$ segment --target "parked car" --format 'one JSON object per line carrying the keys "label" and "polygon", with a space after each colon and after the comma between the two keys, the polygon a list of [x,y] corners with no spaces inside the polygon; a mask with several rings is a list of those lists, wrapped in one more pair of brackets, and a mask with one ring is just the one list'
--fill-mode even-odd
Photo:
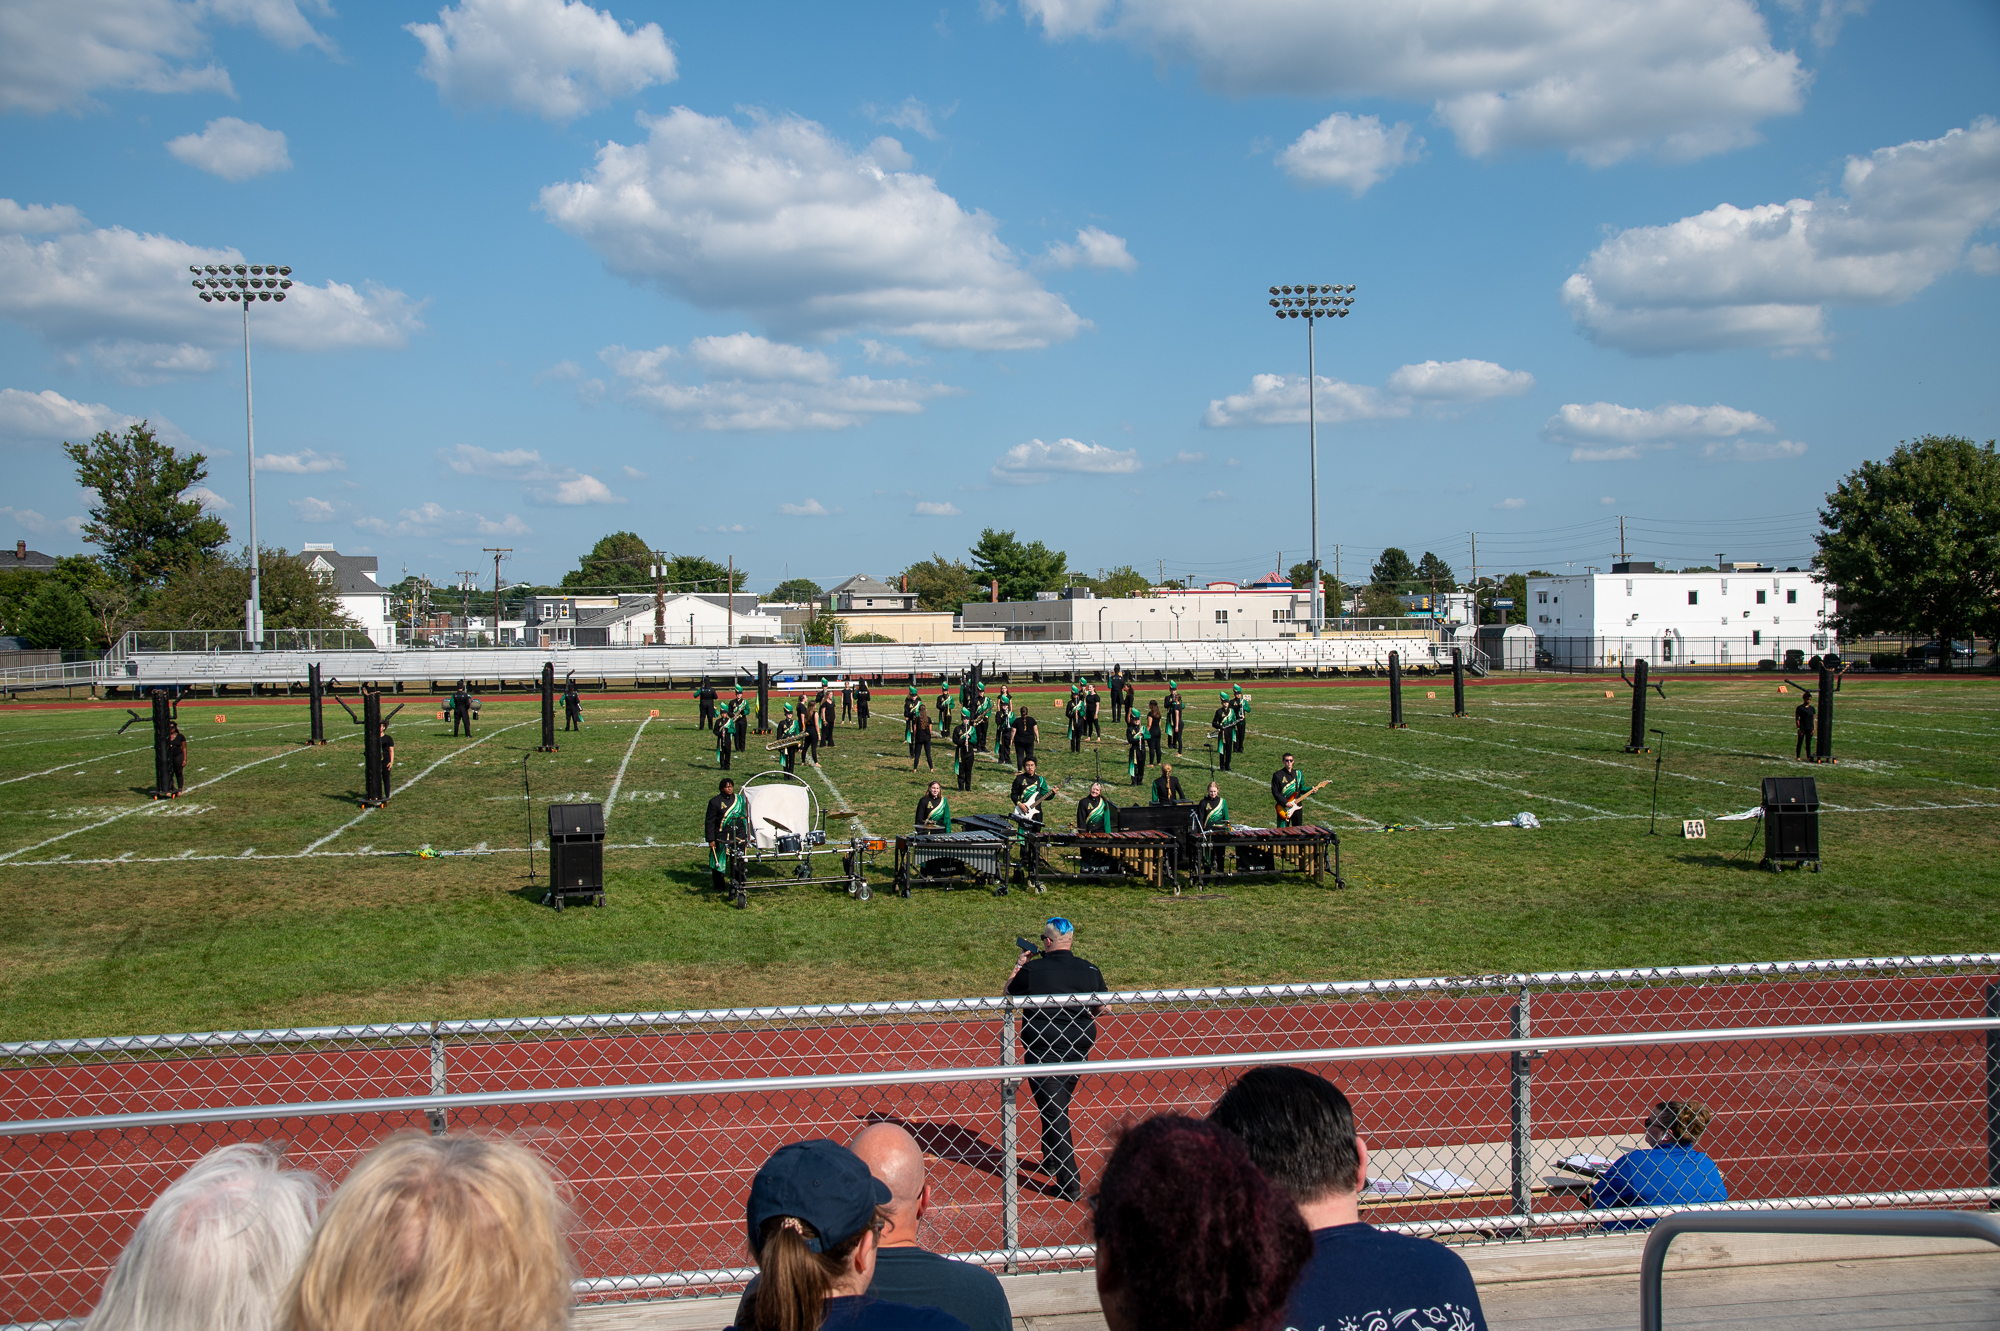
{"label": "parked car", "polygon": [[[1939,662],[1943,655],[1944,649],[1936,639],[1913,648],[1908,653],[1910,658],[1932,664]],[[1949,644],[1952,662],[1970,662],[1975,655],[1971,648],[1955,641]]]}

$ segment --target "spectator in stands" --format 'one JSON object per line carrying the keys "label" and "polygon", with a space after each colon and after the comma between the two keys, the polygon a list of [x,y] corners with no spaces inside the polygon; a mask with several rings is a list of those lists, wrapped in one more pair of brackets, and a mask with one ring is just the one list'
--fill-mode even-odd
{"label": "spectator in stands", "polygon": [[1312,1256],[1291,1292],[1285,1325],[1292,1328],[1383,1327],[1456,1327],[1484,1331],[1483,1312],[1467,1265],[1457,1254],[1438,1242],[1377,1229],[1361,1221],[1358,1206],[1369,1153],[1357,1134],[1351,1104],[1335,1085],[1303,1068],[1272,1066],[1252,1069],[1237,1080],[1211,1110],[1210,1120],[1241,1140],[1255,1164],[1296,1202],[1311,1232]]}
{"label": "spectator in stands", "polygon": [[[859,1132],[849,1147],[890,1193],[890,1200],[879,1208],[885,1223],[880,1231],[874,1275],[866,1293],[877,1299],[923,1307],[935,1307],[961,1320],[973,1331],[1010,1331],[1013,1314],[997,1277],[985,1268],[941,1257],[919,1246],[919,1227],[932,1202],[923,1153],[909,1131],[895,1123],[875,1123]],[[736,1325],[750,1324],[750,1304],[761,1282],[753,1278],[737,1308]]]}
{"label": "spectator in stands", "polygon": [[1097,1287],[1108,1331],[1273,1331],[1282,1324],[1286,1295],[1314,1248],[1298,1209],[1254,1164],[1238,1139],[1209,1122],[1163,1115],[1125,1131],[1108,1161],[1093,1200]]}
{"label": "spectator in stands", "polygon": [[760,1269],[756,1292],[745,1300],[731,1331],[969,1331],[964,1322],[938,1309],[880,1300],[867,1293],[876,1271],[879,1243],[892,1193],[851,1150],[827,1140],[809,1140],[783,1146],[760,1168],[751,1186],[747,1215],[749,1248]]}
{"label": "spectator in stands", "polygon": [[282,1149],[241,1142],[212,1151],[166,1188],[147,1210],[109,1275],[102,1298],[84,1325],[87,1331],[269,1331],[286,1287],[306,1253],[325,1188],[318,1176],[285,1169]]}
{"label": "spectator in stands", "polygon": [[[1694,1146],[1714,1117],[1709,1108],[1695,1102],[1669,1101],[1656,1105],[1646,1122],[1647,1148],[1629,1152],[1611,1165],[1592,1188],[1591,1203],[1597,1209],[1727,1201],[1727,1187],[1714,1160]],[[1655,1222],[1648,1220],[1608,1223],[1610,1229],[1649,1228]]]}
{"label": "spectator in stands", "polygon": [[572,1295],[566,1212],[546,1165],[523,1147],[501,1140],[406,1133],[389,1138],[358,1164],[327,1206],[279,1320],[280,1331],[555,1331],[568,1326]]}

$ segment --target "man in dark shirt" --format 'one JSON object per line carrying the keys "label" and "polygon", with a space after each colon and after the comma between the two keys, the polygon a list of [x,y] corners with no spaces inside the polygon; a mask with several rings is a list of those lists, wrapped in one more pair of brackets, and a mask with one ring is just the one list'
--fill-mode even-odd
{"label": "man in dark shirt", "polygon": [[1024,706],[1015,723],[1014,744],[1016,762],[1024,769],[1034,760],[1039,736],[1038,724]]}
{"label": "man in dark shirt", "polygon": [[704,729],[709,729],[713,726],[717,693],[708,677],[703,676],[696,697],[698,704],[698,724]]}
{"label": "man in dark shirt", "polygon": [[1237,1136],[1266,1176],[1290,1193],[1313,1232],[1314,1253],[1292,1288],[1284,1324],[1288,1331],[1329,1331],[1341,1327],[1455,1327],[1486,1331],[1480,1302],[1466,1263],[1442,1243],[1376,1229],[1360,1221],[1358,1201],[1366,1180],[1367,1148],[1356,1132],[1352,1109],[1346,1097],[1327,1080],[1298,1067],[1270,1066],[1251,1070],[1238,1079],[1210,1111],[1210,1120]]}
{"label": "man in dark shirt", "polygon": [[954,761],[957,789],[961,791],[972,791],[976,746],[976,730],[972,722],[962,720],[953,735]]}
{"label": "man in dark shirt", "polygon": [[1815,755],[1816,733],[1816,709],[1813,705],[1811,691],[1805,690],[1803,700],[1795,710],[1796,741],[1795,746],[1795,760],[1811,760]]}
{"label": "man in dark shirt", "polygon": [[1277,826],[1301,826],[1303,822],[1303,804],[1287,813],[1289,802],[1302,796],[1308,791],[1308,783],[1303,773],[1297,768],[1295,754],[1285,753],[1282,767],[1271,776],[1270,786]]}
{"label": "man in dark shirt", "polygon": [[450,710],[452,721],[452,737],[458,737],[462,726],[465,737],[470,737],[472,733],[472,721],[471,696],[463,681],[460,681],[450,700]]}
{"label": "man in dark shirt", "polygon": [[562,697],[565,720],[564,732],[581,729],[582,710],[580,696],[574,684],[570,683],[566,687]]}
{"label": "man in dark shirt", "polygon": [[379,728],[379,753],[382,800],[385,807],[390,798],[392,773],[395,760],[393,736],[389,733],[387,723],[383,721]]}
{"label": "man in dark shirt", "polygon": [[[1073,953],[1074,925],[1067,919],[1054,916],[1044,924],[1041,953],[1022,952],[1004,988],[1007,994],[1017,996],[1108,993],[1099,967]],[[1041,1123],[1041,1159],[1038,1171],[1052,1180],[1054,1194],[1070,1202],[1082,1199],[1082,1185],[1073,1145],[1069,1108],[1078,1078],[1074,1074],[1027,1079]],[[1096,1036],[1095,1002],[1032,1006],[1023,1017],[1021,1034],[1024,1057],[1029,1064],[1077,1063],[1086,1060]]]}
{"label": "man in dark shirt", "polygon": [[187,740],[185,734],[179,730],[177,722],[169,722],[167,745],[171,791],[178,794],[184,787]]}
{"label": "man in dark shirt", "polygon": [[712,887],[719,891],[728,890],[726,833],[744,817],[744,811],[738,807],[738,798],[734,781],[726,777],[719,782],[718,793],[707,802],[704,820],[704,839],[709,851]]}
{"label": "man in dark shirt", "polygon": [[856,682],[853,692],[857,728],[863,731],[867,730],[870,710],[871,692],[864,679]]}

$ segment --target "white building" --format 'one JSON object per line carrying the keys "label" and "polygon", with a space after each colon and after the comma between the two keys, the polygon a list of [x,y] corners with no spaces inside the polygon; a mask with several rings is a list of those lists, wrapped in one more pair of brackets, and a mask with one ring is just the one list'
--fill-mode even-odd
{"label": "white building", "polygon": [[1002,629],[1006,641],[1161,641],[1215,639],[1289,639],[1309,631],[1310,593],[1274,579],[1248,586],[1218,581],[1197,589],[1155,589],[1131,598],[1097,599],[1085,588],[1071,588],[1061,593],[1042,593],[1037,601],[966,602],[960,611],[963,629]]}
{"label": "white building", "polygon": [[[742,594],[731,597],[720,593],[666,596],[662,613],[664,628],[660,636],[665,645],[685,644],[718,645],[771,641],[780,637],[784,626],[778,617],[764,614],[755,595]],[[546,635],[548,645],[637,647],[653,643],[656,634],[654,597],[641,594],[610,598],[570,598],[569,616],[546,619],[538,631]],[[613,601],[609,606],[575,605],[575,601]]]}
{"label": "white building", "polygon": [[1555,666],[1623,666],[1641,658],[1657,664],[1738,664],[1772,658],[1782,666],[1787,650],[1817,655],[1836,644],[1826,624],[1834,609],[1823,584],[1808,572],[1738,562],[1713,573],[1658,572],[1652,563],[1612,564],[1612,572],[1529,578],[1526,585],[1527,621],[1539,648]]}
{"label": "white building", "polygon": [[380,649],[396,646],[395,628],[391,608],[391,593],[377,583],[378,560],[372,556],[342,556],[332,544],[305,543],[299,557],[308,570],[333,586],[343,612],[360,625],[372,644]]}

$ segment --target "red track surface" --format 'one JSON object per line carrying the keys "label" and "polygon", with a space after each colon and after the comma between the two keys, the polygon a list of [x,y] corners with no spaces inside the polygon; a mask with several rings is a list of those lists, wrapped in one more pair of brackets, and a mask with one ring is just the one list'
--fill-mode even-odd
{"label": "red track surface", "polygon": [[[1704,1143],[1739,1197],[1985,1185],[1985,1039],[1954,1035],[1588,1050],[1543,1057],[1534,1068],[1533,1107],[1537,1138],[1629,1135],[1658,1099],[1697,1098],[1719,1111]],[[1000,1246],[1000,1089],[978,1084],[597,1102],[485,1110],[453,1117],[454,1129],[518,1134],[539,1148],[573,1191],[581,1272],[610,1276],[741,1264],[741,1204],[754,1170],[777,1145],[811,1135],[845,1139],[866,1119],[889,1116],[909,1124],[934,1156],[940,1205],[925,1241],[947,1251]],[[392,1131],[426,1126],[422,1114],[285,1120],[7,1140],[0,1149],[0,1322],[85,1313],[142,1210],[192,1160],[228,1140],[288,1139],[294,1161],[337,1181],[368,1148]],[[537,1088],[989,1064],[998,1060],[998,1020],[792,1026],[449,1045],[450,1090]],[[422,1044],[14,1068],[0,1073],[0,1107],[17,1118],[428,1093],[430,1056]],[[1535,994],[1535,1035],[1979,1015],[1986,979],[1956,976]],[[1102,1017],[1095,1058],[1504,1038],[1511,1000],[1488,995],[1180,1010],[1123,1009]],[[1327,1070],[1354,1096],[1363,1131],[1375,1149],[1505,1141],[1510,1117],[1506,1058],[1347,1061]],[[1086,1076],[1072,1108],[1087,1181],[1122,1123],[1158,1112],[1202,1113],[1235,1073]],[[1019,1238],[1027,1246],[1088,1241],[1086,1211],[1024,1187]],[[1504,1213],[1504,1202],[1435,1200],[1396,1208],[1399,1220]],[[1036,1117],[1025,1089],[1019,1094],[1022,1155],[1035,1156]]]}

